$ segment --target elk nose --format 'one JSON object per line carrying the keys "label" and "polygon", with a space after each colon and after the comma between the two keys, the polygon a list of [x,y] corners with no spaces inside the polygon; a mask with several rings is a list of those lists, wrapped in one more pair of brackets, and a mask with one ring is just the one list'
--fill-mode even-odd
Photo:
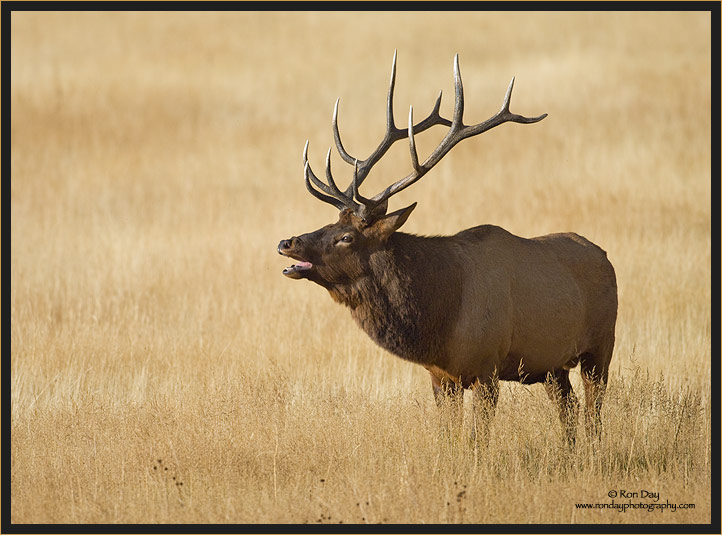
{"label": "elk nose", "polygon": [[283,254],[283,251],[289,249],[293,246],[293,242],[295,241],[295,238],[285,240],[281,240],[279,244],[277,249],[279,253],[279,254]]}

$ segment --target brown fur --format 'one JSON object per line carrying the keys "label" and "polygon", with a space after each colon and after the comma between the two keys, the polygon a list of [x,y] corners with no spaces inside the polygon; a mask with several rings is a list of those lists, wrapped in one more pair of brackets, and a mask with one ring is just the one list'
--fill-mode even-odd
{"label": "brown fur", "polygon": [[[437,401],[457,390],[443,385],[475,389],[496,403],[496,381],[546,382],[549,395],[560,404],[560,414],[568,439],[573,442],[577,402],[568,379],[568,369],[580,362],[587,392],[587,420],[590,430],[599,432],[599,411],[613,348],[617,305],[615,273],[603,250],[575,233],[556,234],[529,239],[520,238],[496,226],[483,225],[446,237],[423,237],[397,232],[415,206],[366,221],[344,209],[337,223],[281,243],[278,252],[313,264],[313,268],[298,275],[326,287],[334,300],[349,307],[356,322],[377,344],[402,358],[421,364],[430,371]],[[350,245],[338,240],[345,234],[353,236]]]}

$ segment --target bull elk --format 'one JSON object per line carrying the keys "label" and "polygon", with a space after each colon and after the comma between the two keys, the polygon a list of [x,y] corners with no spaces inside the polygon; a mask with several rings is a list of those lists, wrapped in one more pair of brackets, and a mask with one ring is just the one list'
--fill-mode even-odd
{"label": "bull elk", "polygon": [[[280,241],[277,251],[297,262],[282,272],[288,278],[310,280],[324,287],[335,301],[347,306],[356,322],[379,346],[402,358],[424,366],[430,373],[436,403],[461,407],[464,389],[472,388],[474,422],[488,422],[498,399],[498,381],[544,382],[549,397],[557,403],[566,440],[574,444],[579,404],[569,379],[569,370],[579,364],[585,389],[587,430],[593,438],[601,432],[600,412],[614,346],[617,299],[615,272],[604,250],[576,233],[560,233],[525,239],[494,225],[481,225],[450,236],[425,237],[399,232],[417,203],[387,214],[388,198],[417,182],[459,142],[507,122],[527,124],[543,120],[547,114],[529,118],[509,112],[513,77],[499,112],[486,121],[471,126],[463,123],[464,99],[457,54],[454,61],[455,104],[451,120],[440,116],[441,92],[430,115],[414,125],[412,107],[407,128],[398,128],[394,123],[393,106],[396,66],[395,52],[387,99],[386,131],[380,144],[366,160],[359,160],[345,151],[338,129],[338,99],[331,120],[335,144],[342,159],[353,166],[352,183],[342,192],[332,176],[329,151],[326,156],[325,183],[314,174],[308,162],[308,140],[303,153],[305,186],[314,197],[341,210],[338,221],[312,232]],[[373,197],[365,197],[358,190],[372,168],[397,140],[408,139],[412,171]],[[438,124],[449,128],[448,133],[425,161],[419,162],[414,135]]]}

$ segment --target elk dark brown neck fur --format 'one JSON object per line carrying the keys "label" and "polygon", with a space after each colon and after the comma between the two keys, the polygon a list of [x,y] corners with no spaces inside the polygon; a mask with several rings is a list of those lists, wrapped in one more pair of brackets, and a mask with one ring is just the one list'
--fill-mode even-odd
{"label": "elk dark brown neck fur", "polygon": [[440,348],[440,341],[455,319],[444,303],[456,301],[461,290],[459,277],[454,275],[457,268],[449,259],[451,255],[439,254],[439,248],[445,247],[446,238],[428,238],[397,232],[388,239],[387,248],[378,250],[370,255],[365,276],[345,284],[336,284],[327,288],[334,300],[349,307],[353,318],[366,333],[382,347],[400,357],[421,364],[432,364]]}

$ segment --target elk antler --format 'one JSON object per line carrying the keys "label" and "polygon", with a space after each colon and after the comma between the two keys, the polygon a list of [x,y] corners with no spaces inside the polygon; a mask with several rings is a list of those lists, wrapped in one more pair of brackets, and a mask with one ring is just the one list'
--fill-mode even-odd
{"label": "elk antler", "polygon": [[[393,61],[391,78],[387,101],[387,123],[386,132],[380,144],[366,160],[359,160],[348,153],[344,148],[341,141],[337,123],[339,99],[335,103],[332,126],[336,147],[343,160],[354,166],[353,179],[343,193],[336,185],[331,174],[330,161],[330,147],[326,159],[326,173],[327,183],[322,182],[312,172],[307,158],[308,140],[305,146],[303,155],[305,183],[309,192],[319,199],[335,206],[340,210],[347,208],[352,209],[359,217],[365,217],[395,194],[416,182],[432,168],[461,140],[480,134],[506,122],[514,122],[526,124],[538,122],[547,116],[546,113],[536,117],[529,118],[511,113],[509,108],[514,81],[513,77],[508,88],[500,111],[489,119],[479,124],[467,126],[463,124],[464,97],[457,53],[454,60],[455,104],[452,121],[445,119],[439,113],[442,95],[441,91],[429,116],[414,126],[413,121],[413,107],[410,108],[408,128],[400,129],[395,126],[393,115],[393,94],[395,83],[397,54],[395,50]],[[393,144],[408,136],[409,142],[413,171],[373,197],[367,198],[361,196],[358,190],[372,168],[383,156]],[[438,146],[423,163],[419,163],[414,135],[436,125],[450,126],[449,130]]]}

